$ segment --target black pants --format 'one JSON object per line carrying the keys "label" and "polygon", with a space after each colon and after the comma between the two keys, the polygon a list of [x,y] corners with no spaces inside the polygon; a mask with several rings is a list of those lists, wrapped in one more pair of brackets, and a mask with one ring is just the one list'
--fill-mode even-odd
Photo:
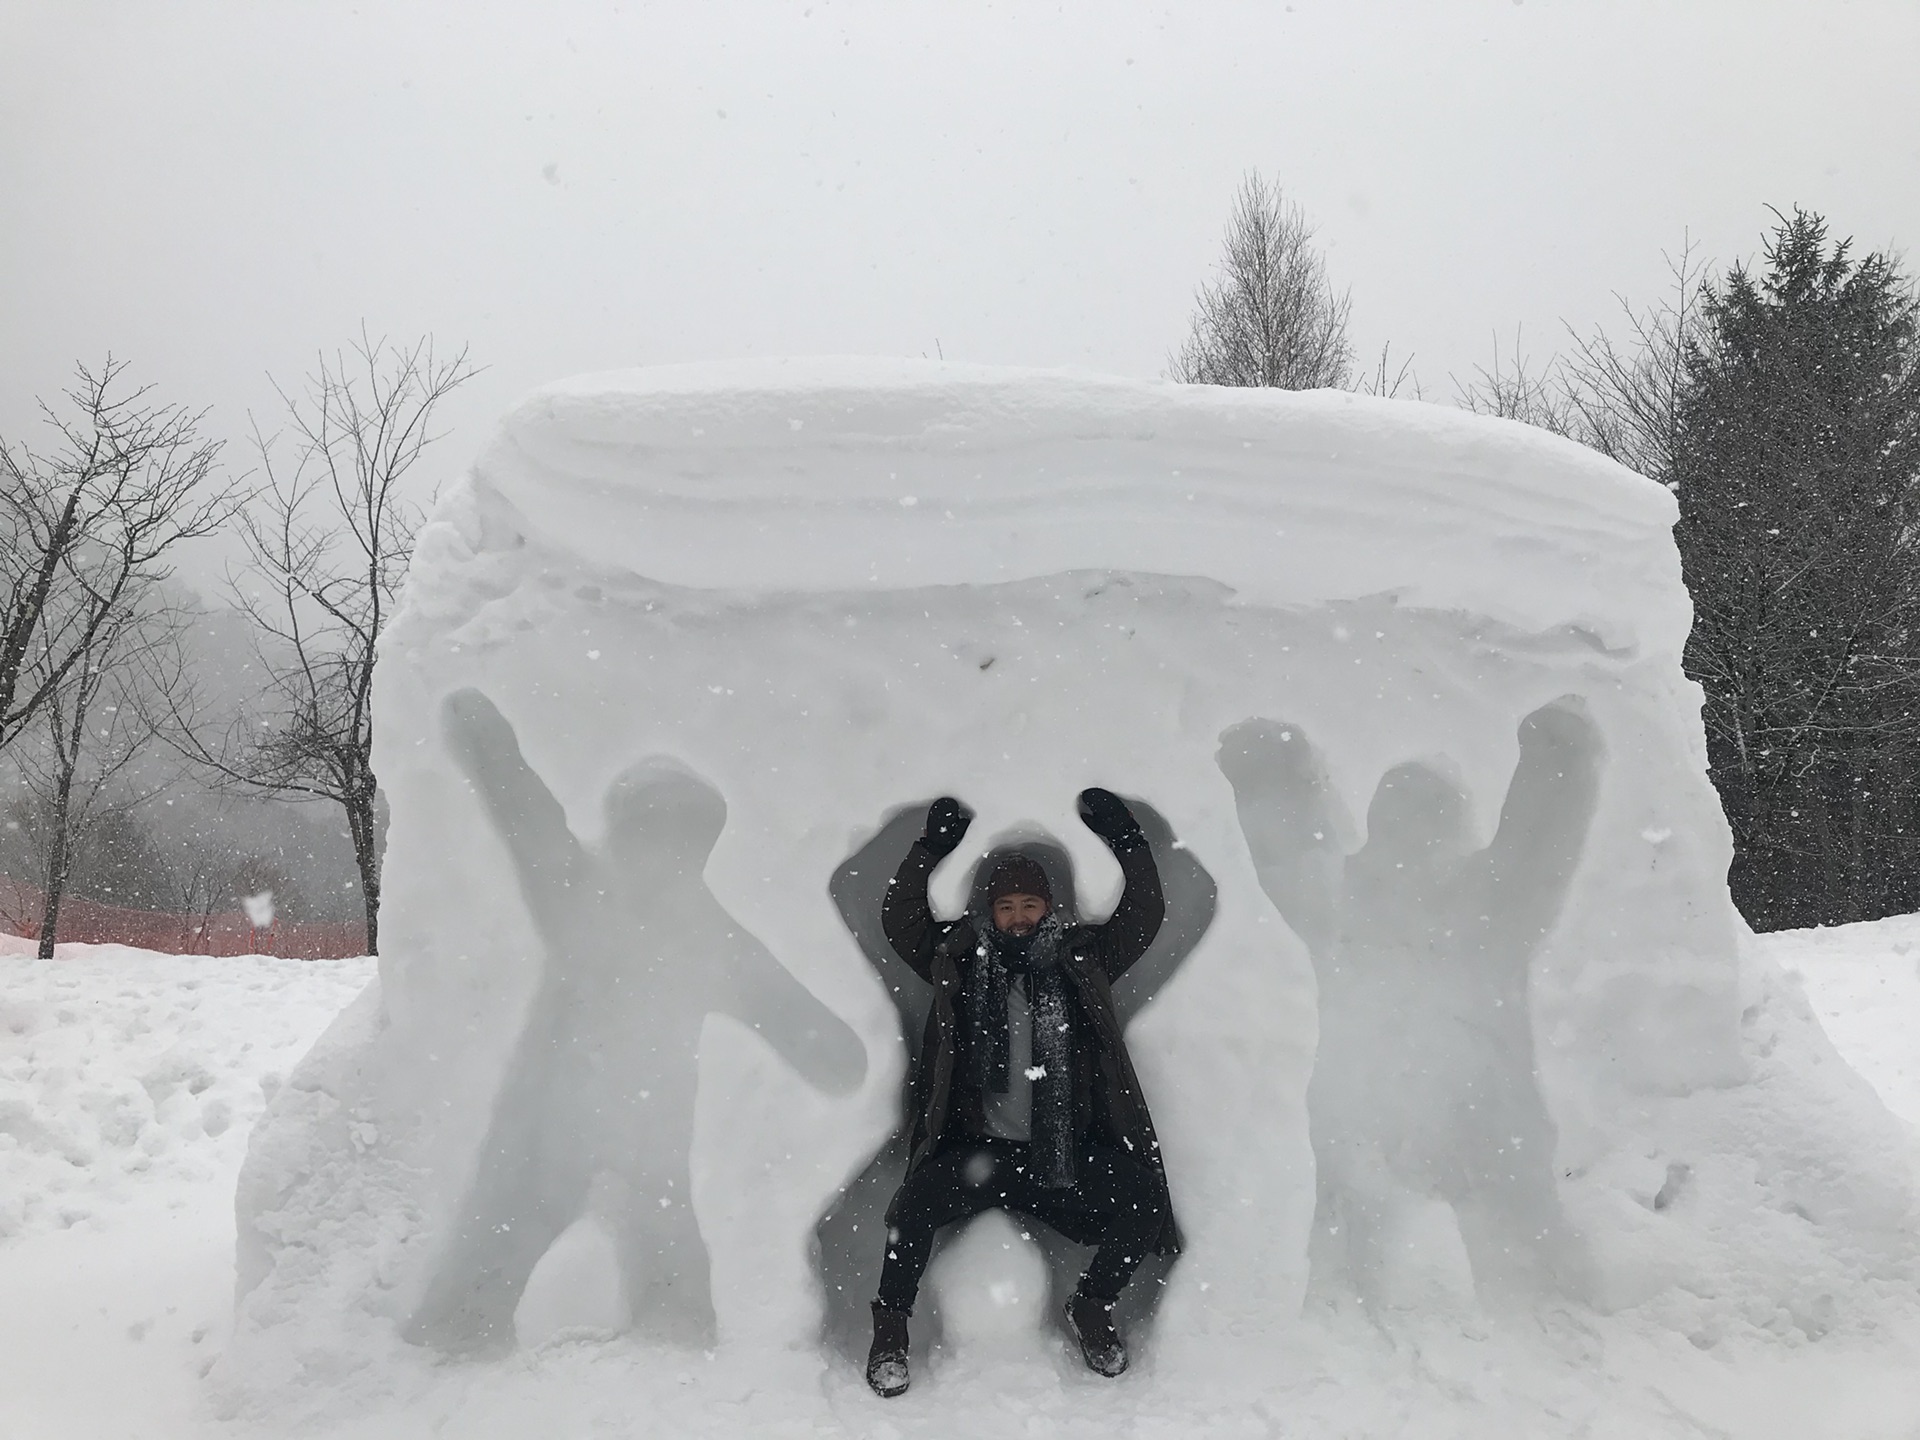
{"label": "black pants", "polygon": [[1099,1246],[1079,1288],[1108,1303],[1116,1299],[1161,1228],[1163,1218],[1157,1185],[1149,1165],[1128,1153],[1099,1146],[1085,1147],[1077,1160],[1075,1186],[1055,1189],[1041,1184],[1028,1163],[1026,1144],[995,1139],[967,1139],[950,1143],[905,1180],[890,1209],[889,1243],[877,1298],[888,1309],[910,1313],[938,1229],[997,1207],[1044,1222],[1073,1242]]}

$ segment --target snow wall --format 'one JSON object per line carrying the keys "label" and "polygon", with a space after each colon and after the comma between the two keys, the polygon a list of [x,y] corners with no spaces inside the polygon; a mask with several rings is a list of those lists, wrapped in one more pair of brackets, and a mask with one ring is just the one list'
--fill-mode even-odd
{"label": "snow wall", "polygon": [[[569,380],[527,398],[430,518],[379,668],[377,768],[392,805],[379,981],[323,1040],[257,1130],[239,1195],[241,1311],[227,1378],[266,1392],[302,1374],[329,1380],[366,1353],[489,1354],[560,1335],[626,1332],[667,1345],[815,1348],[833,1364],[863,1349],[908,1066],[928,997],[878,936],[878,897],[935,795],[954,793],[978,814],[966,843],[935,875],[936,909],[955,914],[987,849],[1023,844],[1051,864],[1063,904],[1098,919],[1117,901],[1118,868],[1073,814],[1075,792],[1096,783],[1126,795],[1145,821],[1169,889],[1169,924],[1117,997],[1163,1143],[1187,1253],[1137,1281],[1126,1302],[1150,1366],[1178,1369],[1226,1343],[1270,1344],[1305,1313],[1564,1302],[1659,1307],[1680,1328],[1711,1329],[1729,1309],[1776,1331],[1830,1325],[1836,1292],[1905,1251],[1906,1182],[1859,1181],[1857,1156],[1889,1153],[1871,1102],[1782,1101],[1755,1077],[1780,1003],[1752,971],[1724,884],[1730,841],[1705,773],[1698,693],[1679,668],[1689,621],[1664,490],[1578,447],[1525,427],[1419,404],[924,363],[839,360],[670,367]],[[915,1343],[1043,1343],[1083,1254],[989,1215],[935,1256]],[[1769,1279],[1739,1280],[1748,1252],[1770,1255]]]}

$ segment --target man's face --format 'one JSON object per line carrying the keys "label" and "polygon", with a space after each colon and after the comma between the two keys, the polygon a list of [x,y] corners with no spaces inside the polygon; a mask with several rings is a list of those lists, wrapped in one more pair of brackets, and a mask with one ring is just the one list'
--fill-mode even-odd
{"label": "man's face", "polygon": [[1005,934],[1020,936],[1031,934],[1037,927],[1048,912],[1048,903],[1041,898],[1030,894],[1011,894],[998,897],[992,904],[992,919],[997,930]]}

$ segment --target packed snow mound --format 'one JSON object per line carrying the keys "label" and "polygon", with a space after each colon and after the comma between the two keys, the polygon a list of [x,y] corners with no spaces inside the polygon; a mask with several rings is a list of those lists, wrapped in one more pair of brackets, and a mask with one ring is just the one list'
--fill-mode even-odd
{"label": "packed snow mound", "polygon": [[[1392,1346],[1369,1327],[1302,1323],[1247,1376],[1227,1346],[1214,1373],[1095,1386],[1059,1351],[1011,1357],[975,1334],[1004,1338],[1040,1262],[1027,1254],[994,1296],[969,1289],[947,1332],[958,1342],[906,1401],[880,1406],[854,1373],[819,1377],[817,1352],[734,1350],[710,1360],[673,1348],[559,1331],[522,1365],[443,1365],[415,1346],[398,1352],[422,1360],[412,1385],[384,1370],[332,1388],[309,1433],[357,1437],[455,1434],[473,1440],[654,1430],[689,1436],[787,1431],[863,1435],[1003,1436],[1039,1428],[1063,1435],[1238,1433],[1282,1415],[1298,1433],[1383,1436],[1673,1437],[1728,1433],[1744,1440],[1907,1440],[1920,1407],[1915,1327],[1789,1345],[1734,1337],[1698,1347],[1650,1314],[1526,1313],[1505,1324],[1440,1310],[1391,1317]],[[83,1093],[142,1091],[158,1054],[185,1049],[210,1078],[199,1104],[233,1099],[232,1126],[212,1136],[176,1094],[161,1106],[135,1151],[99,1147],[82,1163],[34,1148],[0,1126],[0,1194],[57,1198],[0,1246],[0,1390],[15,1432],[47,1436],[286,1437],[286,1408],[269,1407],[254,1426],[225,1425],[203,1412],[201,1373],[225,1343],[232,1306],[233,1187],[250,1123],[277,1080],[371,974],[371,963],[191,957],[65,944],[52,964],[32,959],[33,943],[0,935],[6,990],[0,1047],[20,1116],[84,1125]],[[1912,1037],[1920,1010],[1912,949],[1920,919],[1761,936],[1759,959],[1797,975],[1844,1058],[1894,1101],[1911,1098]],[[1774,988],[1771,1017],[1746,1027],[1758,1073],[1779,1066],[1780,1084],[1760,1099],[1818,1098],[1821,1071],[1841,1072],[1798,1015],[1789,983]],[[952,1248],[969,1264],[1004,1263],[1002,1227],[977,1224]],[[566,1318],[590,1317],[612,1288],[605,1270],[588,1272]],[[519,1319],[539,1324],[559,1296],[524,1300]],[[586,1226],[554,1258],[566,1268]],[[1760,1248],[1738,1258],[1762,1270]]]}
{"label": "packed snow mound", "polygon": [[238,1166],[248,1130],[317,1032],[304,1015],[284,1016],[273,1002],[297,973],[322,1007],[337,1009],[364,985],[371,968],[367,960],[308,962],[261,956],[224,957],[160,956],[120,945],[61,944],[54,960],[38,960],[36,941],[0,934],[0,1241],[94,1224],[103,1211],[137,1191],[200,1182]]}
{"label": "packed snow mound", "polygon": [[1891,1111],[1912,1125],[1920,1127],[1920,915],[1906,915],[1848,925],[1772,933],[1762,939],[1763,948],[1785,967],[1788,978],[1799,983],[1822,1026],[1848,1061],[1872,1085]]}
{"label": "packed snow mound", "polygon": [[[1300,1316],[1641,1305],[1704,1348],[1733,1328],[1810,1336],[1866,1314],[1845,1296],[1908,1270],[1906,1134],[1841,1066],[1810,1087],[1780,1058],[1825,1041],[1752,957],[1723,883],[1730,849],[1679,652],[1689,624],[1665,491],[1575,446],[1507,422],[1343,394],[1225,391],[1045,372],[838,359],[687,367],[586,377],[532,395],[431,517],[379,668],[377,767],[392,804],[380,981],[328,1034],[258,1128],[240,1191],[242,1301],[228,1381],[274,1393],[303,1373],[323,1385],[381,1349],[483,1354],[564,1334],[630,1332],[647,1342],[845,1357],[853,1350],[880,1265],[881,1209],[899,1176],[903,1078],[928,997],[878,937],[878,899],[934,795],[957,794],[978,814],[965,846],[935,873],[935,907],[957,914],[986,850],[1018,843],[1042,857],[1064,909],[1098,919],[1117,901],[1118,867],[1074,815],[1076,791],[1105,784],[1135,805],[1167,882],[1170,923],[1115,996],[1161,1137],[1188,1251],[1126,1297],[1150,1374],[1217,1374],[1227,1349],[1256,1361]],[[914,1333],[969,1348],[1042,1344],[1083,1253],[990,1218],[936,1259]]]}

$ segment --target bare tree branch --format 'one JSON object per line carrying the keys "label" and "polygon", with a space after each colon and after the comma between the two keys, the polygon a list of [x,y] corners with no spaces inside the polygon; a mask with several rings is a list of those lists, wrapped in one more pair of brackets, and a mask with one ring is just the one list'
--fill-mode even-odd
{"label": "bare tree branch", "polygon": [[1672,282],[1667,297],[1637,312],[1624,297],[1616,297],[1627,329],[1619,342],[1599,328],[1586,338],[1574,337],[1575,353],[1564,363],[1565,397],[1579,418],[1577,438],[1632,469],[1671,487],[1684,422],[1683,405],[1688,386],[1687,353],[1700,336],[1704,301],[1712,292],[1714,278],[1690,236],[1684,236],[1679,251],[1664,255]]}
{"label": "bare tree branch", "polygon": [[1374,370],[1360,374],[1353,382],[1355,392],[1385,398],[1400,398],[1404,391],[1409,399],[1424,400],[1423,386],[1413,368],[1413,358],[1411,354],[1396,367],[1391,362],[1391,342],[1384,344]]}
{"label": "bare tree branch", "polygon": [[123,385],[125,365],[110,358],[96,371],[80,365],[64,408],[41,406],[55,443],[45,452],[0,441],[0,750],[16,739],[110,624],[140,604],[143,593],[169,574],[176,547],[223,526],[240,503],[237,485],[215,478],[219,446],[199,436],[201,415],[149,402],[147,389]]}
{"label": "bare tree branch", "polygon": [[1498,333],[1494,335],[1493,367],[1475,367],[1476,380],[1464,384],[1455,378],[1456,403],[1471,411],[1526,423],[1579,441],[1587,439],[1583,413],[1575,402],[1557,359],[1537,370],[1532,367],[1522,344],[1521,330],[1517,325],[1510,360],[1502,362]]}
{"label": "bare tree branch", "polygon": [[299,392],[280,391],[287,419],[286,438],[254,432],[266,482],[238,524],[250,560],[244,572],[230,577],[231,594],[254,628],[256,665],[265,677],[259,697],[215,741],[191,676],[175,675],[167,682],[176,745],[232,784],[274,794],[328,801],[343,808],[361,879],[370,950],[377,948],[380,843],[372,691],[378,641],[390,619],[408,568],[422,510],[407,494],[408,476],[436,435],[432,420],[442,400],[476,373],[464,350],[440,358],[425,337],[404,348],[363,334],[356,347],[322,359]]}
{"label": "bare tree branch", "polygon": [[61,910],[76,863],[99,825],[143,805],[178,779],[177,768],[152,765],[158,734],[141,690],[148,674],[165,666],[162,654],[178,651],[184,620],[179,612],[148,594],[142,609],[116,608],[71,658],[45,634],[30,667],[34,683],[47,693],[38,713],[38,744],[21,742],[11,753],[22,783],[25,803],[19,810],[38,869],[43,898],[39,941],[41,958],[52,958]]}

